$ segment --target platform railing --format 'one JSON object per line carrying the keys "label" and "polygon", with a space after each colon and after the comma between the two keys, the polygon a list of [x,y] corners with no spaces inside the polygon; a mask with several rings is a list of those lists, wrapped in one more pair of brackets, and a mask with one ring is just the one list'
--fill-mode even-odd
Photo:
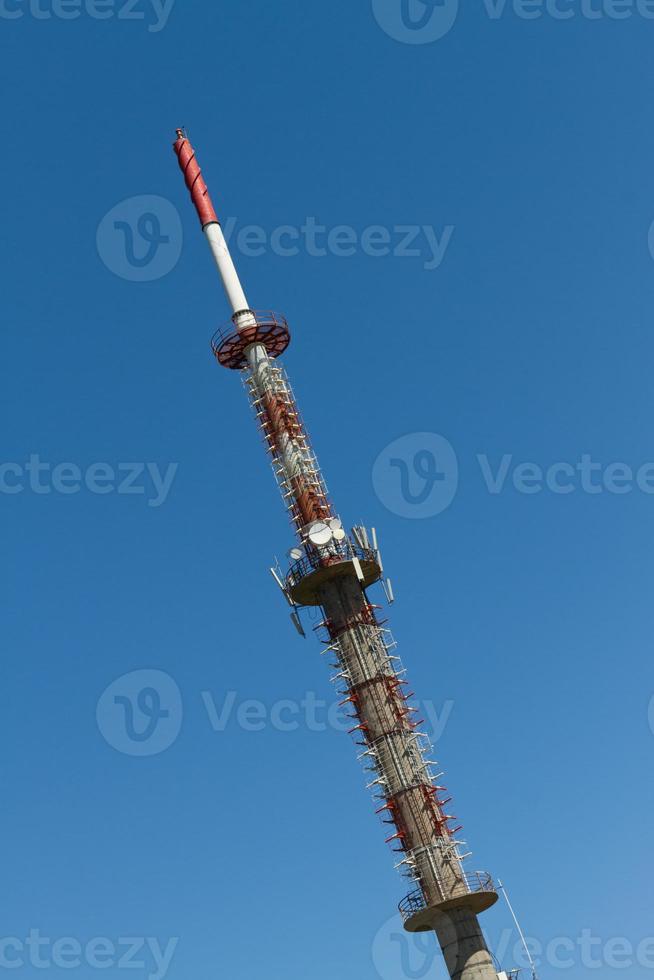
{"label": "platform railing", "polygon": [[371,549],[365,549],[346,541],[337,543],[333,542],[327,547],[312,551],[292,564],[287,574],[287,583],[292,589],[296,586],[305,578],[317,570],[330,565],[352,560],[354,556],[361,561],[370,562],[377,560],[375,551]]}
{"label": "platform railing", "polygon": [[[463,893],[474,894],[486,892],[494,892],[496,888],[492,877],[489,873],[478,871],[464,874],[461,883],[461,891],[454,897],[458,897]],[[398,907],[404,922],[413,916],[427,909],[428,906],[421,889],[416,889],[410,893],[400,902]]]}
{"label": "platform railing", "polygon": [[[252,330],[255,326],[259,327],[272,328],[276,327],[284,330],[288,330],[288,324],[286,318],[280,313],[272,311],[254,311],[249,311],[251,319],[251,326],[247,327]],[[230,339],[235,333],[235,329],[234,317],[221,326],[215,333],[212,338],[211,345],[215,355],[218,353],[224,341]]]}
{"label": "platform railing", "polygon": [[[236,370],[242,370],[248,367],[246,352],[248,347],[253,344],[265,345],[269,358],[275,359],[285,351],[290,341],[290,332],[285,316],[271,311],[255,311],[249,310],[235,315],[231,321],[219,328],[212,338],[211,345],[214,354],[219,363],[224,367]],[[247,313],[247,322],[238,320]]]}

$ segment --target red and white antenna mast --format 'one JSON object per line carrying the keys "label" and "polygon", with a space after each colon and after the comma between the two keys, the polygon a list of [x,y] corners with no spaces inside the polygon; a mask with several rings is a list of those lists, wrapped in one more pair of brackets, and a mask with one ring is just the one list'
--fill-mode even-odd
{"label": "red and white antenna mast", "polygon": [[477,918],[499,898],[489,874],[466,871],[456,818],[448,812],[449,799],[427,738],[417,717],[395,642],[368,596],[368,588],[381,581],[391,599],[390,583],[383,583],[383,567],[375,530],[356,526],[348,536],[333,506],[284,370],[278,360],[289,344],[290,333],[284,316],[251,309],[237,273],[193,149],[181,129],[173,146],[232,308],[232,322],[214,336],[211,347],[220,365],[242,373],[249,396],[271,455],[273,467],[298,540],[289,570],[270,569],[292,608],[291,616],[297,629],[303,633],[299,610],[310,606],[322,609],[323,645],[332,662],[336,687],[351,710],[354,734],[382,820],[393,829],[386,841],[398,855],[396,867],[413,882],[413,890],[399,905],[408,932],[436,931],[450,975],[455,980],[496,980],[497,975]]}

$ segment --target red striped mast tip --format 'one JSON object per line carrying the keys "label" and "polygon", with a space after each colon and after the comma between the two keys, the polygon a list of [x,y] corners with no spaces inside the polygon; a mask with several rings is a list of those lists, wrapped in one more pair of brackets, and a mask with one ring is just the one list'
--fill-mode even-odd
{"label": "red striped mast tip", "polygon": [[176,132],[177,138],[173,145],[173,149],[177,156],[180,167],[184,175],[185,182],[190,194],[203,228],[210,224],[219,223],[218,217],[212,204],[208,189],[203,177],[193,148],[183,128],[178,128]]}

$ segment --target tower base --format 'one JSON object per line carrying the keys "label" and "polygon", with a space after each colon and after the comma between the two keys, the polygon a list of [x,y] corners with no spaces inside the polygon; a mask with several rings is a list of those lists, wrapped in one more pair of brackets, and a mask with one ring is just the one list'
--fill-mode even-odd
{"label": "tower base", "polygon": [[434,921],[433,927],[437,935],[451,980],[497,980],[497,971],[480,927],[476,914],[468,909],[454,909],[447,912],[441,912]]}
{"label": "tower base", "polygon": [[427,905],[421,890],[412,893],[399,905],[404,921],[404,929],[413,933],[432,931],[436,933],[452,980],[497,980],[497,972],[478,921],[478,915],[493,906],[498,900],[498,895],[490,875],[478,872],[473,875],[466,876],[465,885],[468,890],[431,906]]}

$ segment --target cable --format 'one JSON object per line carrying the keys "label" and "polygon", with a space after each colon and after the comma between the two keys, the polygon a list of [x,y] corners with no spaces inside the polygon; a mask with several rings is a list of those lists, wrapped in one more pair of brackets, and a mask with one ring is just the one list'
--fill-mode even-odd
{"label": "cable", "polygon": [[537,973],[535,964],[530,952],[527,942],[515,912],[511,903],[506,889],[502,881],[498,880],[498,886],[503,894],[519,934],[522,944],[527,956],[532,972],[532,980],[539,980]]}

